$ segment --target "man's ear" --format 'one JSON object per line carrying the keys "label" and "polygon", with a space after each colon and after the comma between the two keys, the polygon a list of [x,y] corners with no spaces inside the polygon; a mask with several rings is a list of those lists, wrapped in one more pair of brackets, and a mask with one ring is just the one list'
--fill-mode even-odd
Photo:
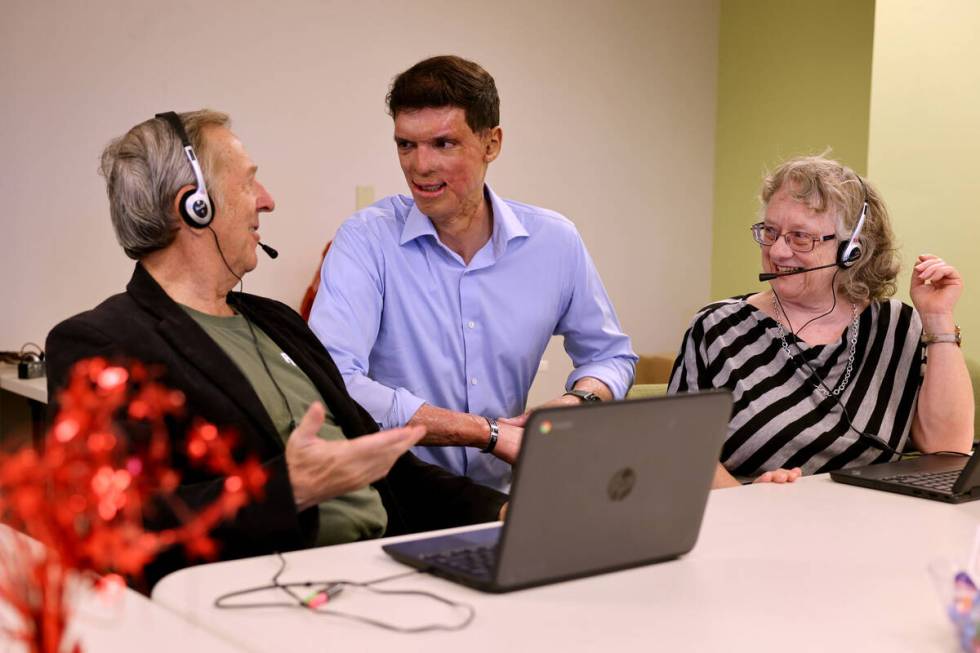
{"label": "man's ear", "polygon": [[502,145],[502,129],[499,125],[487,130],[484,140],[485,151],[484,158],[485,162],[489,163],[493,161],[499,156]]}
{"label": "man's ear", "polygon": [[172,203],[172,209],[173,215],[177,222],[186,226],[186,223],[181,214],[180,206],[181,200],[187,192],[195,190],[195,185],[188,184],[181,187],[177,192]]}

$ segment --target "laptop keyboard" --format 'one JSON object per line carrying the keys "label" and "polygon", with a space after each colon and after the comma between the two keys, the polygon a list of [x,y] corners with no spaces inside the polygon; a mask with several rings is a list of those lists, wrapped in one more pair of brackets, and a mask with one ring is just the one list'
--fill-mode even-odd
{"label": "laptop keyboard", "polygon": [[913,474],[901,474],[884,478],[881,480],[897,482],[903,484],[946,493],[952,493],[952,488],[955,482],[961,473],[960,469],[950,471]]}
{"label": "laptop keyboard", "polygon": [[496,547],[472,547],[443,551],[421,557],[425,561],[461,572],[476,577],[490,578],[494,567],[496,556]]}

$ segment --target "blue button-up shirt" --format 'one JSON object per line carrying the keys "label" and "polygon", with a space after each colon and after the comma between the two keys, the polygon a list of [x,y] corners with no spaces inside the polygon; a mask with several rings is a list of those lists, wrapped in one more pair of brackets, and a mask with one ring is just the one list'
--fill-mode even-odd
{"label": "blue button-up shirt", "polygon": [[[624,335],[593,263],[573,223],[555,212],[501,199],[487,188],[493,214],[492,236],[468,264],[440,241],[433,225],[405,195],[387,197],[351,217],[340,228],[324,262],[309,325],[329,350],[353,396],[384,429],[406,424],[424,403],[459,411],[494,417],[518,415],[524,411],[530,387],[550,337],[560,334],[575,367],[566,384],[567,389],[585,375],[601,380],[621,399],[631,385],[636,358],[628,337]],[[415,447],[418,457],[498,489],[507,489],[510,481],[510,465],[473,447]]]}

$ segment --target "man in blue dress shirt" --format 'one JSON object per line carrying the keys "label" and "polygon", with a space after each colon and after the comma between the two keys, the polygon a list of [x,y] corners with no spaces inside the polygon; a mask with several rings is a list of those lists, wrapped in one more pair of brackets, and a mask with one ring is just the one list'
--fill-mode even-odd
{"label": "man in blue dress shirt", "polygon": [[510,485],[510,466],[519,451],[527,396],[550,336],[560,334],[575,367],[562,394],[549,405],[622,398],[631,386],[636,358],[575,225],[558,213],[498,197],[484,182],[488,166],[500,154],[499,100],[493,78],[477,64],[451,55],[424,60],[395,78],[387,98],[398,156],[412,196],[390,196],[353,215],[341,226],[325,259],[310,324],[339,367],[350,393],[385,429],[407,424],[425,424],[428,433],[415,455],[502,491]]}

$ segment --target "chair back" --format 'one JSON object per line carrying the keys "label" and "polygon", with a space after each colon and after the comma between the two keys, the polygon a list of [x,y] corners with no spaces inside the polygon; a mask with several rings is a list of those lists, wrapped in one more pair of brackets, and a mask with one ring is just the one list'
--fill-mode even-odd
{"label": "chair back", "polygon": [[631,387],[626,396],[627,399],[635,399],[649,397],[664,396],[667,392],[667,383],[660,383],[658,384],[637,384]]}

